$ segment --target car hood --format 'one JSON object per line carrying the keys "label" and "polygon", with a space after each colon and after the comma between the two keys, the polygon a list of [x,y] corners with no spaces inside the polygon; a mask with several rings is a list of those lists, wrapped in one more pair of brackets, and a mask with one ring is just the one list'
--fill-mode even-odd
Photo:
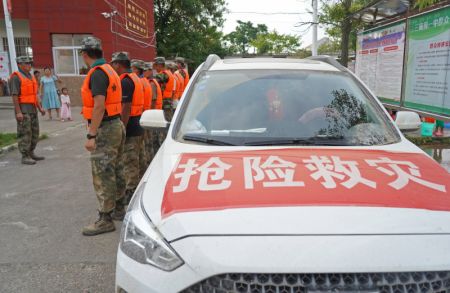
{"label": "car hood", "polygon": [[376,234],[439,234],[450,233],[450,175],[438,164],[425,154],[412,147],[409,152],[400,152],[394,148],[388,149],[346,148],[278,148],[236,149],[210,148],[206,152],[198,148],[193,151],[178,152],[165,145],[155,158],[146,175],[146,185],[143,197],[143,205],[152,222],[169,241],[193,235],[347,235]]}

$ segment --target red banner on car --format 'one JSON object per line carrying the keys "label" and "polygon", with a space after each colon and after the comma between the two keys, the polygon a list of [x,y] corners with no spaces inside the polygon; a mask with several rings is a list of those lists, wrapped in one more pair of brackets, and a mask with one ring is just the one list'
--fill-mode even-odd
{"label": "red banner on car", "polygon": [[162,206],[162,216],[166,217],[174,213],[235,208],[290,206],[362,206],[411,208],[450,211],[450,175],[438,164],[424,154],[398,153],[381,151],[355,150],[294,149],[191,154],[182,154],[166,185]]}

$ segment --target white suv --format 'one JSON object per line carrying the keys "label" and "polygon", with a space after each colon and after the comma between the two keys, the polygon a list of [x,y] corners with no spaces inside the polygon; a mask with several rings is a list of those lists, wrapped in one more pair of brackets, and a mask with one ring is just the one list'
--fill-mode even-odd
{"label": "white suv", "polygon": [[[314,60],[272,59],[220,59],[212,54],[195,73],[180,103],[168,130],[168,136],[146,173],[133,198],[124,221],[117,259],[116,286],[118,292],[263,292],[450,292],[450,175],[417,147],[405,139],[377,99],[357,77],[331,59],[320,56]],[[160,110],[144,112],[141,121],[142,126],[156,128],[169,126]]]}

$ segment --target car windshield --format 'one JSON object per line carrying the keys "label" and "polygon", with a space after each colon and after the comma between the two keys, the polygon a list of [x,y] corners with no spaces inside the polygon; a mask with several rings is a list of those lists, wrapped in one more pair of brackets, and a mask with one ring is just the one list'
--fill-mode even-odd
{"label": "car windshield", "polygon": [[324,145],[380,145],[398,142],[400,138],[397,132],[379,105],[361,89],[359,84],[347,73],[297,70],[231,70],[229,71],[210,71],[200,73],[183,107],[181,117],[177,123],[175,137],[178,141],[222,145]]}

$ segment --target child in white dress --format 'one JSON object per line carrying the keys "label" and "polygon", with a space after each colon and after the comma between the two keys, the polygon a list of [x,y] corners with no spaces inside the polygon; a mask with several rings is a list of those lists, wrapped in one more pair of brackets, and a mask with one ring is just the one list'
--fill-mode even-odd
{"label": "child in white dress", "polygon": [[71,121],[72,119],[71,115],[70,98],[68,94],[68,89],[63,87],[61,97],[60,95],[62,105],[61,112],[61,120],[63,123],[66,119],[67,120]]}

